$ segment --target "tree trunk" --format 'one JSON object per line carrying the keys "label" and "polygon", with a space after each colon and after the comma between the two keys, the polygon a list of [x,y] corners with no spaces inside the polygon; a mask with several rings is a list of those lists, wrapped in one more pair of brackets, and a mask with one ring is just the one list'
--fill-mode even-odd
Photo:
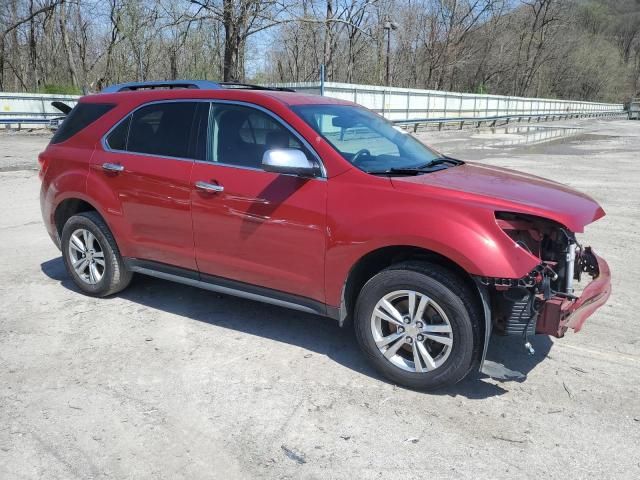
{"label": "tree trunk", "polygon": [[333,18],[333,0],[327,0],[326,5],[325,32],[323,54],[323,62],[325,66],[325,76],[327,80],[332,80],[332,75],[331,66],[333,53],[332,50],[332,35],[333,37],[331,21]]}
{"label": "tree trunk", "polygon": [[170,72],[170,79],[172,80],[176,80],[178,76],[177,56],[177,52],[175,48],[171,47],[169,54]]}
{"label": "tree trunk", "polygon": [[[32,86],[34,91],[38,91],[39,83],[38,61],[36,31],[35,18],[33,15],[29,21],[29,64],[33,81]],[[34,12],[34,4],[33,0],[30,0],[30,13],[32,16]]]}
{"label": "tree trunk", "polygon": [[0,38],[0,91],[5,91],[4,85],[5,55],[5,39],[4,35],[1,35]]}
{"label": "tree trunk", "polygon": [[223,24],[225,32],[223,67],[223,81],[241,81],[244,77],[244,72],[241,72],[241,55],[245,52],[240,52],[243,45],[243,40],[242,33],[246,18],[242,18],[242,14],[236,16],[234,10],[234,0],[223,0]]}
{"label": "tree trunk", "polygon": [[67,31],[67,20],[66,9],[64,3],[60,7],[60,11],[59,18],[61,34],[62,41],[71,78],[71,82],[74,87],[77,87],[79,85],[77,72],[74,61],[71,47]]}
{"label": "tree trunk", "polygon": [[234,81],[238,81],[238,46],[235,40],[234,27],[225,25],[225,42],[224,49],[223,72],[223,81],[227,82]]}

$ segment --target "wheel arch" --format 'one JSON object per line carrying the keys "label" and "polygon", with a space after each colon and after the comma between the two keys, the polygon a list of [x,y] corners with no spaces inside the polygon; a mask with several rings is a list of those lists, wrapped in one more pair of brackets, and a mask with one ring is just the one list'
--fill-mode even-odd
{"label": "wheel arch", "polygon": [[358,259],[350,269],[343,286],[340,306],[336,315],[341,327],[351,323],[358,294],[367,281],[382,270],[394,264],[409,261],[420,261],[426,263],[435,264],[453,273],[469,288],[476,305],[485,321],[481,328],[481,338],[485,338],[481,357],[477,359],[482,365],[488,346],[488,342],[491,331],[491,313],[487,295],[477,278],[468,273],[464,268],[449,258],[437,252],[420,247],[408,245],[396,245],[378,248],[367,253]]}
{"label": "wheel arch", "polygon": [[91,203],[85,199],[73,196],[65,199],[59,202],[54,211],[53,216],[54,224],[59,236],[61,237],[64,225],[69,218],[81,212],[94,211],[100,215],[104,221],[104,216],[100,214],[97,208]]}
{"label": "wheel arch", "polygon": [[79,213],[92,211],[99,215],[113,236],[116,244],[122,253],[122,246],[119,240],[116,230],[109,220],[109,219],[99,207],[96,202],[82,194],[71,194],[58,201],[52,214],[53,223],[59,242],[62,238],[62,231],[67,220],[73,216]]}

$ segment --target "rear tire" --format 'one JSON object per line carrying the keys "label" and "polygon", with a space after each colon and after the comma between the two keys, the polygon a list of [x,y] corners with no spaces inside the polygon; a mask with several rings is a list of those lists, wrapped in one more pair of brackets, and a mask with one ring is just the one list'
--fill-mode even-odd
{"label": "rear tire", "polygon": [[452,272],[437,265],[418,262],[406,262],[391,266],[371,278],[362,289],[357,300],[354,319],[356,335],[360,346],[366,357],[379,372],[394,383],[418,390],[433,390],[455,384],[464,378],[475,365],[480,347],[480,313],[469,288]]}
{"label": "rear tire", "polygon": [[128,286],[133,274],[127,269],[121,256],[113,235],[104,221],[97,212],[83,212],[69,218],[63,227],[61,243],[64,262],[67,270],[74,282],[83,292],[92,296],[103,297],[119,292]]}

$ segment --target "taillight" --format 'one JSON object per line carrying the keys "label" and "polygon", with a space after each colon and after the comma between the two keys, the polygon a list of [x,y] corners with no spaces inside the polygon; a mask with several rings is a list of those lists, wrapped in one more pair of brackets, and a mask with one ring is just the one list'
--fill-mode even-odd
{"label": "taillight", "polygon": [[42,180],[45,174],[50,162],[50,157],[46,156],[44,153],[40,153],[38,156],[39,172],[39,178]]}

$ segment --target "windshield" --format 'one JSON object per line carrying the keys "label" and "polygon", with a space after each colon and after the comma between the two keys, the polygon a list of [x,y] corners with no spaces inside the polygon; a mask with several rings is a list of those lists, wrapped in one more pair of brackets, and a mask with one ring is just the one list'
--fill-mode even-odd
{"label": "windshield", "polygon": [[364,171],[373,173],[388,172],[401,169],[419,169],[435,160],[442,159],[441,155],[427,147],[407,132],[394,125],[382,117],[364,108],[348,105],[303,105],[291,107],[297,114],[337,150],[345,159]]}

